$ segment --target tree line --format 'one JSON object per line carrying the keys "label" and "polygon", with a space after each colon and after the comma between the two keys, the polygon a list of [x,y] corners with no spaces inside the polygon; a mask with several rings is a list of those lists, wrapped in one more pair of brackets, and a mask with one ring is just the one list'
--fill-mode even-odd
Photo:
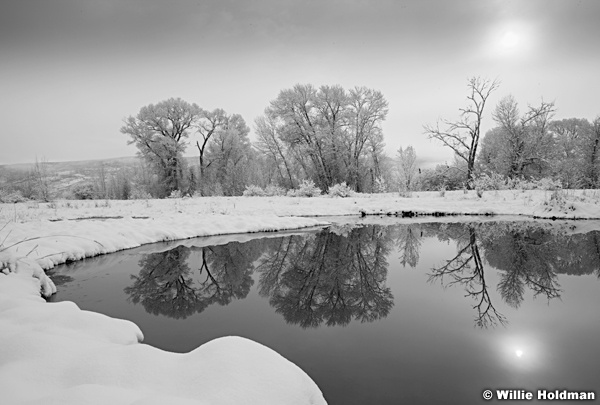
{"label": "tree line", "polygon": [[[454,151],[454,162],[427,169],[419,169],[416,150],[411,146],[401,147],[393,157],[386,155],[382,125],[388,115],[388,102],[380,91],[359,86],[348,90],[338,85],[316,87],[310,84],[299,84],[281,91],[254,123],[256,141],[252,144],[248,138],[250,129],[242,117],[219,109],[208,111],[179,99],[171,99],[142,108],[136,117],[128,117],[121,131],[130,136],[130,142],[136,144],[143,159],[152,168],[157,183],[163,185],[163,190],[153,189],[152,196],[164,197],[174,192],[205,195],[240,195],[250,185],[265,187],[271,185],[283,190],[297,188],[303,180],[310,180],[324,193],[337,184],[345,184],[355,192],[377,192],[474,188],[477,179],[487,176],[516,181],[550,179],[566,188],[600,188],[600,115],[591,122],[584,118],[553,119],[557,110],[554,102],[543,101],[522,109],[512,94],[502,98],[492,110],[493,128],[483,134],[482,129],[489,98],[500,86],[500,81],[474,77],[467,80],[467,104],[459,110],[459,119],[441,120],[434,125],[424,125],[424,134]],[[197,149],[197,165],[186,165],[182,157],[190,138]]]}
{"label": "tree line", "polygon": [[[125,118],[121,131],[137,147],[141,162],[140,167],[123,169],[123,173],[105,173],[102,166],[95,177],[73,187],[71,192],[75,198],[125,199],[193,195],[240,195],[251,186],[271,189],[279,193],[298,188],[308,180],[324,193],[341,184],[355,192],[375,192],[459,189],[474,188],[478,180],[487,176],[506,181],[551,179],[565,188],[600,188],[600,115],[591,122],[584,118],[554,119],[556,108],[554,102],[545,101],[522,108],[512,95],[502,98],[492,110],[493,128],[483,134],[482,129],[490,95],[500,87],[499,81],[473,77],[467,80],[467,104],[459,110],[458,120],[441,119],[435,124],[424,125],[424,134],[454,151],[454,161],[426,169],[418,167],[417,152],[413,146],[400,147],[394,157],[386,155],[382,125],[388,114],[388,102],[380,91],[364,87],[355,87],[348,90],[338,85],[298,84],[279,93],[254,122],[255,142],[249,142],[250,128],[242,116],[219,109],[208,110],[176,97],[142,107],[136,115]],[[1,201],[9,199],[6,189],[16,190],[21,198],[52,199],[45,162],[36,162],[35,168],[23,178],[14,179],[0,196]],[[192,160],[183,156],[191,151],[196,155]]]}

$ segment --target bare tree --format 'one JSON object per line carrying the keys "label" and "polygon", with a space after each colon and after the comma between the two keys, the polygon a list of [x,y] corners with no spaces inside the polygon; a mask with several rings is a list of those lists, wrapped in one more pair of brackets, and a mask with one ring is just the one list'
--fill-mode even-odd
{"label": "bare tree", "polygon": [[50,193],[48,167],[48,162],[46,158],[42,157],[40,161],[36,156],[34,167],[33,170],[33,175],[35,180],[38,197],[43,201],[47,202],[50,201]]}
{"label": "bare tree", "polygon": [[[485,328],[489,326],[496,326],[498,323],[504,326],[507,322],[506,317],[497,310],[493,304],[489,291],[489,287],[486,281],[483,265],[483,261],[480,255],[476,232],[475,228],[468,226],[468,238],[462,247],[458,245],[459,250],[455,257],[449,260],[446,260],[446,264],[437,268],[432,268],[432,272],[429,275],[429,282],[439,281],[445,287],[455,285],[461,285],[465,288],[466,296],[471,297],[475,302],[473,307],[477,312],[475,322],[478,327]],[[446,282],[446,277],[451,280]]]}
{"label": "bare tree", "polygon": [[445,128],[440,130],[440,121],[434,126],[424,125],[425,134],[431,139],[436,139],[442,142],[446,146],[452,149],[458,157],[464,160],[467,164],[466,181],[468,187],[472,179],[479,140],[485,104],[491,93],[499,87],[499,83],[496,79],[492,81],[478,77],[473,77],[468,80],[467,86],[470,94],[467,97],[468,103],[467,107],[459,109],[461,113],[458,121],[441,120]]}
{"label": "bare tree", "polygon": [[99,197],[105,199],[107,198],[107,194],[106,173],[105,166],[104,162],[100,162],[100,164],[97,171],[97,192]]}

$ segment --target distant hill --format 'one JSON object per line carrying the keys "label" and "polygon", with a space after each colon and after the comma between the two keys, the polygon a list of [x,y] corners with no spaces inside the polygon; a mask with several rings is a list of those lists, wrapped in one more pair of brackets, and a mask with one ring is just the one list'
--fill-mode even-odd
{"label": "distant hill", "polygon": [[[90,182],[94,183],[99,178],[101,171],[107,179],[123,170],[129,172],[136,168],[140,168],[142,164],[141,158],[135,156],[105,159],[59,162],[44,162],[47,172],[47,177],[51,193],[55,198],[69,197],[72,189],[79,184]],[[20,163],[22,164],[0,165],[0,189],[10,189],[27,181],[27,175],[33,171],[35,163]],[[189,166],[198,166],[198,161],[197,157],[184,157]]]}

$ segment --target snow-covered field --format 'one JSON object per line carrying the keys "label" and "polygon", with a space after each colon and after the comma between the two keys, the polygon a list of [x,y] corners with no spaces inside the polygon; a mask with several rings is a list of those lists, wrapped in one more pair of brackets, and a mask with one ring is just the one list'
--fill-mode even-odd
{"label": "snow-covered field", "polygon": [[60,263],[161,241],[212,235],[284,230],[328,225],[330,219],[324,216],[374,214],[408,215],[415,214],[489,214],[552,218],[600,218],[600,193],[596,191],[509,191],[486,191],[480,199],[473,190],[466,194],[461,191],[412,193],[410,197],[400,197],[396,194],[360,195],[352,198],[230,197],[125,201],[60,201],[49,203],[0,204],[0,280],[0,391],[4,403],[99,404],[189,404],[317,404],[326,403],[317,386],[302,370],[264,346],[241,338],[225,337],[208,343],[187,354],[173,354],[139,343],[144,335],[133,323],[82,310],[70,302],[46,304],[39,293],[50,294],[56,289],[43,270]]}

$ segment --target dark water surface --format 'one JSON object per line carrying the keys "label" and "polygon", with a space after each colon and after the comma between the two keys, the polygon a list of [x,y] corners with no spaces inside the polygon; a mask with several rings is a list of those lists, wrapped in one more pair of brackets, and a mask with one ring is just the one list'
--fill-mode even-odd
{"label": "dark water surface", "polygon": [[[272,348],[305,370],[320,388],[329,404],[458,404],[481,403],[484,389],[520,389],[533,392],[536,397],[538,389],[600,392],[600,232],[576,233],[569,226],[530,222],[384,224],[334,226],[326,230],[280,236],[276,234],[222,238],[203,238],[148,246],[57,267],[50,274],[59,286],[53,301],[72,300],[82,308],[133,321],[144,331],[145,343],[173,352],[187,352],[214,338],[230,335],[244,336]],[[225,243],[238,237],[248,240]]]}

